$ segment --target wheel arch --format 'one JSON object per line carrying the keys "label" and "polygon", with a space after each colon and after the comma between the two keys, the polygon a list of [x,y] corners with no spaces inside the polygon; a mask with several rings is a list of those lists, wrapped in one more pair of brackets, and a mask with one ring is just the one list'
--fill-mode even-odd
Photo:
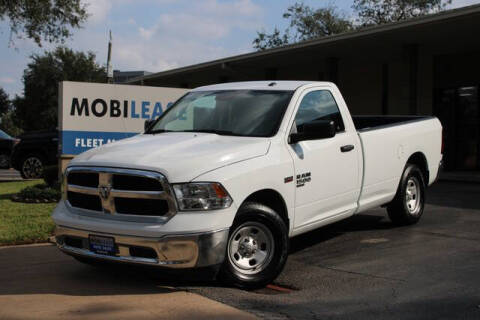
{"label": "wheel arch", "polygon": [[245,203],[250,202],[254,202],[259,203],[271,208],[278,213],[287,226],[287,230],[291,229],[290,228],[290,221],[288,213],[288,209],[285,201],[282,195],[278,191],[271,189],[263,189],[254,192],[247,196],[240,206],[239,211]]}
{"label": "wheel arch", "polygon": [[40,148],[30,148],[23,150],[19,153],[19,158],[21,162],[25,157],[26,157],[30,155],[39,156],[45,159],[47,158],[47,154],[46,151]]}
{"label": "wheel arch", "polygon": [[417,166],[421,171],[423,175],[423,177],[425,181],[425,185],[429,185],[429,171],[428,162],[423,152],[418,151],[418,152],[413,153],[409,158],[408,157],[407,164],[413,164]]}

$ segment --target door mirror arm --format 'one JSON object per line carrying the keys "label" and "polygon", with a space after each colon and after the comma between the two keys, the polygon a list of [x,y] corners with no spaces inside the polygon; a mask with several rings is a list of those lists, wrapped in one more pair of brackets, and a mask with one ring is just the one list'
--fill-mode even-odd
{"label": "door mirror arm", "polygon": [[295,144],[301,141],[306,140],[305,138],[304,140],[304,134],[302,133],[291,133],[288,139],[288,143],[291,144]]}

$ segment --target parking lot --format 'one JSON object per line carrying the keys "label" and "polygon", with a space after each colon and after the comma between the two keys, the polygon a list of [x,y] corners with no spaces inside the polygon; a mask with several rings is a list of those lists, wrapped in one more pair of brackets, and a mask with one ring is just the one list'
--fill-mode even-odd
{"label": "parking lot", "polygon": [[[19,312],[46,312],[58,309],[61,315],[68,316],[88,308],[87,315],[101,317],[111,316],[129,308],[154,310],[160,318],[168,314],[170,308],[184,308],[183,316],[213,316],[195,312],[194,304],[188,302],[192,293],[220,302],[217,316],[228,317],[239,316],[232,307],[251,313],[259,317],[281,319],[480,319],[480,184],[441,182],[429,189],[425,213],[419,224],[412,227],[393,227],[386,217],[385,209],[376,209],[292,239],[290,256],[284,271],[273,286],[253,292],[224,287],[213,281],[199,281],[197,276],[163,275],[134,268],[121,268],[99,269],[79,264],[72,259],[59,253],[54,246],[0,248],[0,305],[4,306],[0,312],[0,318],[23,318]],[[131,312],[122,312],[122,316],[143,316]],[[145,297],[137,300],[128,300],[132,295]],[[174,293],[174,297],[165,294]]]}

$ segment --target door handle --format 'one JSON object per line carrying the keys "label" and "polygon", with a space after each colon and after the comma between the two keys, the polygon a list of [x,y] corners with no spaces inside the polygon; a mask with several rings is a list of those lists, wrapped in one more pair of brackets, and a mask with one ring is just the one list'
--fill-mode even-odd
{"label": "door handle", "polygon": [[340,148],[341,152],[348,152],[354,149],[354,145],[346,145],[344,146],[343,146]]}

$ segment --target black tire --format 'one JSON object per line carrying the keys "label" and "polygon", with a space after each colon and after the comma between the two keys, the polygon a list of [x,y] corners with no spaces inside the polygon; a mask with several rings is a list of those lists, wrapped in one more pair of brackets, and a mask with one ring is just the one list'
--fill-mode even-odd
{"label": "black tire", "polygon": [[[38,154],[28,154],[22,158],[20,169],[20,173],[23,179],[39,179],[43,177],[43,173],[45,166],[45,161],[43,156]],[[33,163],[35,163],[35,167],[32,168]],[[37,167],[38,162],[40,166]]]}
{"label": "black tire", "polygon": [[[425,190],[426,188],[423,173],[416,165],[411,164],[407,164],[402,176],[395,198],[392,201],[387,207],[387,211],[390,219],[396,225],[402,226],[415,224],[419,221],[424,211],[425,199]],[[411,191],[415,189],[415,193]]]}
{"label": "black tire", "polygon": [[0,152],[0,169],[9,169],[10,167],[10,158],[9,154],[4,152]]}
{"label": "black tire", "polygon": [[[283,220],[274,210],[264,205],[252,202],[243,204],[230,229],[226,252],[226,257],[219,274],[220,278],[228,284],[247,289],[254,289],[263,287],[273,281],[282,271],[287,259],[289,246],[288,229]],[[240,263],[244,263],[247,259],[251,269],[246,269],[245,266],[239,266]],[[261,257],[264,253],[265,255],[263,262],[255,260],[257,257]],[[238,245],[238,251],[233,254],[234,249],[231,250],[231,244],[233,248]],[[249,248],[242,247],[242,243]]]}

